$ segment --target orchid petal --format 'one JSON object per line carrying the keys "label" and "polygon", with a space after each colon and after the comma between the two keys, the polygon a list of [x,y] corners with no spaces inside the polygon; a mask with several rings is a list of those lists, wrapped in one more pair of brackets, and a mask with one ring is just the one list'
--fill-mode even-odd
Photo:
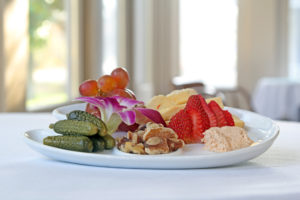
{"label": "orchid petal", "polygon": [[78,100],[85,101],[85,102],[90,103],[94,105],[99,107],[101,112],[101,116],[102,118],[105,122],[110,119],[111,115],[116,112],[119,112],[126,108],[125,106],[121,106],[117,101],[116,99],[108,97],[104,98],[94,97],[80,97],[76,99]]}
{"label": "orchid petal", "polygon": [[151,109],[140,107],[145,105],[143,102],[118,96],[112,97],[80,97],[76,99],[82,101],[83,101],[91,104],[98,107],[101,112],[101,119],[107,124],[109,133],[112,133],[116,131],[119,125],[123,122],[128,125],[132,125],[136,123],[139,124],[144,124],[150,122],[159,123],[165,126],[167,126],[161,115],[158,111]]}
{"label": "orchid petal", "polygon": [[115,97],[111,97],[115,99],[119,102],[120,105],[128,107],[126,108],[128,109],[139,106],[143,106],[144,104],[144,102],[135,100],[133,99],[128,98],[119,96],[113,96]]}
{"label": "orchid petal", "polygon": [[134,108],[138,111],[142,113],[142,115],[146,117],[154,122],[159,124],[159,123],[165,126],[166,126],[166,124],[160,113],[156,110],[145,108]]}
{"label": "orchid petal", "polygon": [[125,124],[130,125],[134,124],[136,121],[136,114],[134,110],[125,110],[127,111],[120,112],[118,113],[122,120]]}

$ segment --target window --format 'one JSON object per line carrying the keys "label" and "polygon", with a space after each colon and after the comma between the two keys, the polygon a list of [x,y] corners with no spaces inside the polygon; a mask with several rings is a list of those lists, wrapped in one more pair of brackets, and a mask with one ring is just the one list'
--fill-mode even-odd
{"label": "window", "polygon": [[298,0],[290,0],[289,7],[289,75],[291,78],[299,80],[300,74],[300,24],[299,26],[300,20],[300,1]]}
{"label": "window", "polygon": [[110,74],[113,69],[117,67],[117,4],[118,0],[103,0],[102,3],[102,15],[103,19],[102,22],[102,26],[103,34],[102,32],[103,53],[103,66],[102,70],[103,74]]}
{"label": "window", "polygon": [[[100,77],[101,73],[107,74],[117,67],[117,61],[118,53],[117,49],[118,43],[118,18],[119,0],[88,1],[52,0],[30,0],[30,17],[29,21],[30,37],[30,52],[29,75],[27,90],[26,110],[35,110],[41,108],[45,108],[70,101],[76,96],[75,94],[81,81],[87,79]],[[85,57],[81,60],[73,60],[76,53],[76,57]],[[81,32],[74,34],[74,29]],[[84,59],[86,63],[79,64]],[[75,69],[77,64],[80,69]],[[74,55],[74,49],[78,50]],[[81,40],[83,44],[73,44],[80,43]],[[91,56],[85,54],[93,54]]]}
{"label": "window", "polygon": [[237,28],[238,6],[236,0],[201,0],[187,1],[181,0],[180,3],[180,75],[182,79],[201,81],[207,85],[212,86],[231,87],[236,86],[237,80],[236,64],[237,56]]}
{"label": "window", "polygon": [[67,41],[67,25],[68,21],[67,14],[67,2],[63,0],[29,0],[29,21],[30,57],[29,62],[26,105],[26,110],[34,110],[52,104],[58,104],[66,102],[68,99],[68,64],[67,60],[68,56]]}

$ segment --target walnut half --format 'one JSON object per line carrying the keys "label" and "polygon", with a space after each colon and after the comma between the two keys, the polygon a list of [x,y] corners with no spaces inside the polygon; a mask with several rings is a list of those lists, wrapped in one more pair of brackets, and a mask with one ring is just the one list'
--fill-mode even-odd
{"label": "walnut half", "polygon": [[141,154],[145,154],[144,145],[142,143],[136,144],[133,143],[129,141],[128,141],[123,144],[119,146],[119,149],[124,152],[128,153]]}
{"label": "walnut half", "polygon": [[168,144],[166,138],[158,137],[150,137],[144,144],[145,148],[145,152],[148,154],[163,154],[171,152],[169,150]]}
{"label": "walnut half", "polygon": [[184,146],[184,141],[178,138],[177,134],[173,130],[169,128],[163,127],[162,125],[153,123],[147,123],[144,130],[139,130],[135,132],[128,132],[127,137],[122,138],[117,140],[119,149],[124,152],[130,153],[141,154],[152,154],[150,155],[159,154],[163,154],[172,152]]}

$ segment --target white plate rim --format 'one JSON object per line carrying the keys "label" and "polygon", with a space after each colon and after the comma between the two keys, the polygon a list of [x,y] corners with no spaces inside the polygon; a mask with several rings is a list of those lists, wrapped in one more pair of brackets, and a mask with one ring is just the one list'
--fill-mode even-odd
{"label": "white plate rim", "polygon": [[[63,161],[76,163],[81,164],[100,166],[113,167],[138,168],[149,168],[153,169],[157,168],[170,169],[197,168],[217,167],[230,165],[239,163],[244,161],[249,160],[260,155],[270,148],[272,144],[278,136],[280,131],[278,125],[272,120],[266,117],[257,114],[252,112],[239,109],[231,108],[227,109],[237,112],[242,112],[246,114],[258,115],[266,119],[272,124],[271,129],[273,129],[267,138],[260,142],[259,144],[245,148],[233,151],[221,153],[215,153],[204,155],[165,156],[149,155],[133,155],[135,156],[108,154],[98,154],[77,152],[66,150],[56,148],[44,145],[30,138],[30,133],[38,131],[46,131],[41,129],[39,130],[33,130],[27,131],[24,135],[24,139],[27,144],[35,150],[36,150],[45,155],[45,150],[51,153],[56,153],[74,157],[78,156],[79,157],[86,156],[93,160],[93,159],[97,162],[88,162],[84,161],[80,162],[69,159],[58,159],[52,155],[46,155],[51,158]],[[243,155],[248,153],[255,152],[257,153],[251,157],[249,155],[247,158],[225,163],[204,165],[198,164],[190,165],[187,163],[186,165],[174,166],[173,167],[168,164],[168,162],[172,163],[181,161],[182,162],[194,162],[204,160],[214,160],[230,158]],[[116,165],[115,161],[124,161],[128,162],[137,161],[149,163],[150,161],[160,163],[156,165],[155,164],[148,167],[143,164],[124,164]],[[97,163],[98,159],[106,159],[106,164]],[[112,164],[107,164],[108,160],[113,161]]]}
{"label": "white plate rim", "polygon": [[[191,159],[201,157],[201,158],[208,157],[210,158],[215,157],[215,158],[222,157],[226,155],[241,153],[246,153],[251,147],[251,149],[255,149],[262,148],[261,145],[269,142],[275,139],[279,134],[279,127],[278,130],[274,136],[275,137],[271,137],[257,145],[252,146],[232,151],[226,152],[209,154],[205,155],[185,155],[184,157],[172,156],[171,156],[167,159],[172,159],[176,160],[176,159],[180,160],[185,159]],[[61,149],[50,146],[44,145],[30,138],[29,134],[33,131],[44,131],[44,129],[34,129],[36,130],[32,130],[25,132],[24,137],[25,135],[24,139],[27,144],[29,143],[33,145],[39,145],[41,148],[63,152],[67,154],[74,155],[80,155],[78,154],[84,155],[88,155],[92,157],[97,157],[102,156],[100,157],[115,158],[116,156],[117,155],[105,154],[97,154],[91,153],[79,152]],[[130,154],[130,156],[120,154],[118,157],[125,157],[129,159],[134,158],[134,159],[131,160],[137,160],[133,157],[139,157],[139,159],[145,159],[145,160],[149,159],[151,160],[156,159],[160,159],[165,160],[165,158],[161,155],[138,155]]]}

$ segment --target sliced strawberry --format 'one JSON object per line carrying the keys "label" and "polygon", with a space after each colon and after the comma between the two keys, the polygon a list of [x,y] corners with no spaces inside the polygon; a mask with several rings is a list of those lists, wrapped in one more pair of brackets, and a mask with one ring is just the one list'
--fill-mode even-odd
{"label": "sliced strawberry", "polygon": [[190,115],[193,126],[192,127],[192,135],[193,143],[200,143],[202,138],[204,137],[203,132],[211,127],[209,125],[209,120],[207,115],[204,110],[202,106],[200,110],[192,109],[190,109],[186,112]]}
{"label": "sliced strawberry", "polygon": [[194,95],[190,96],[186,104],[185,109],[186,111],[193,110],[200,110],[202,107],[200,99],[198,95]]}
{"label": "sliced strawberry", "polygon": [[194,141],[194,143],[201,142],[201,140],[203,137],[203,132],[209,128],[210,128],[210,122],[208,116],[208,115],[205,111],[204,106],[208,104],[204,103],[201,102],[201,100],[200,96],[196,95],[191,95],[193,96],[190,96],[187,102],[185,109],[190,116],[193,126],[192,132],[192,136]]}
{"label": "sliced strawberry", "polygon": [[192,137],[191,139],[192,133],[192,122],[190,117],[187,112],[183,109],[184,110],[181,110],[172,117],[169,123],[168,127],[173,129],[177,134],[180,139],[184,140],[185,143],[194,143]]}
{"label": "sliced strawberry", "polygon": [[227,126],[234,126],[234,120],[231,113],[227,110],[224,110],[223,112],[225,116],[225,118],[227,122]]}
{"label": "sliced strawberry", "polygon": [[202,106],[204,110],[208,116],[208,118],[210,123],[210,127],[216,127],[218,126],[217,119],[215,114],[210,108],[203,97],[200,95],[198,95],[199,98]]}
{"label": "sliced strawberry", "polygon": [[221,108],[215,101],[212,101],[208,104],[211,109],[215,114],[217,119],[218,125],[218,127],[226,126],[227,124],[226,117],[225,119],[225,114],[224,114],[222,109]]}
{"label": "sliced strawberry", "polygon": [[[208,129],[210,128],[210,121],[207,112],[206,113],[205,108],[211,116],[214,116],[214,115],[213,111],[209,112],[209,108],[204,99],[204,103],[200,98],[204,98],[197,95],[192,95],[188,100],[185,109],[178,112],[175,116],[171,118],[169,125],[169,127],[173,129],[178,135],[180,139],[182,139],[187,143],[199,143],[203,137],[203,132]],[[212,124],[213,122],[213,117],[212,118]],[[215,122],[213,123],[216,123],[216,119]]]}

